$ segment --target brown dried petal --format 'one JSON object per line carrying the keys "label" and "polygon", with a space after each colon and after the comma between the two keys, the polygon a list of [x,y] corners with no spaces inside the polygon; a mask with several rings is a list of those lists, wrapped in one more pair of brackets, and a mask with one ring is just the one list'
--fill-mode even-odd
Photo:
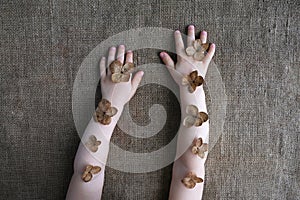
{"label": "brown dried petal", "polygon": [[90,172],[90,170],[94,167],[91,165],[87,165],[85,169],[85,172]]}
{"label": "brown dried petal", "polygon": [[118,60],[116,60],[112,62],[109,67],[112,74],[117,73],[121,73],[122,67],[122,63]]}
{"label": "brown dried petal", "polygon": [[97,166],[95,166],[91,169],[90,173],[94,174],[98,174],[101,170],[101,167]]}
{"label": "brown dried petal", "polygon": [[122,68],[122,72],[125,74],[129,74],[133,72],[135,68],[135,65],[134,64],[130,62],[131,63],[126,63]]}
{"label": "brown dried petal", "polygon": [[106,115],[104,115],[103,119],[100,121],[99,122],[104,125],[107,125],[111,123],[111,117]]}
{"label": "brown dried petal", "polygon": [[197,146],[193,146],[192,149],[192,153],[194,154],[198,154],[198,147]]}
{"label": "brown dried petal", "polygon": [[207,51],[210,45],[209,43],[205,43],[201,45],[202,49],[205,51]]}
{"label": "brown dried petal", "polygon": [[197,70],[194,71],[189,74],[190,79],[193,81],[197,78],[198,74]]}
{"label": "brown dried petal", "polygon": [[117,83],[124,82],[128,82],[130,78],[130,74],[114,73],[116,74],[112,74],[112,82]]}
{"label": "brown dried petal", "polygon": [[206,122],[208,120],[208,116],[207,113],[203,112],[199,112],[198,117],[199,118],[201,118],[203,122]]}
{"label": "brown dried petal", "polygon": [[194,54],[196,51],[194,47],[187,47],[186,50],[186,54],[189,56],[195,55]]}
{"label": "brown dried petal", "polygon": [[190,189],[194,188],[196,184],[194,181],[189,178],[184,178],[182,181],[182,182],[184,185],[186,187]]}
{"label": "brown dried petal", "polygon": [[199,177],[195,176],[193,179],[195,183],[202,183],[203,181],[203,179]]}
{"label": "brown dried petal", "polygon": [[199,150],[204,152],[208,151],[208,144],[207,143],[203,143],[200,148],[201,149]]}
{"label": "brown dried petal", "polygon": [[204,80],[202,76],[197,76],[195,80],[194,79],[194,84],[197,86],[199,86],[203,84]]}
{"label": "brown dried petal", "polygon": [[192,93],[196,90],[196,86],[194,85],[190,85],[188,86],[188,90],[191,94]]}
{"label": "brown dried petal", "polygon": [[92,178],[92,174],[88,172],[84,172],[82,176],[82,180],[85,182],[89,182]]}
{"label": "brown dried petal", "polygon": [[194,117],[197,117],[198,115],[198,108],[194,105],[188,105],[186,108],[186,113]]}
{"label": "brown dried petal", "polygon": [[198,138],[195,142],[195,146],[200,147],[203,143],[203,142],[202,138]]}
{"label": "brown dried petal", "polygon": [[111,107],[111,103],[106,99],[103,99],[99,102],[98,106],[101,111],[105,112]]}
{"label": "brown dried petal", "polygon": [[205,156],[204,152],[203,152],[199,150],[198,153],[198,155],[200,158],[204,158]]}

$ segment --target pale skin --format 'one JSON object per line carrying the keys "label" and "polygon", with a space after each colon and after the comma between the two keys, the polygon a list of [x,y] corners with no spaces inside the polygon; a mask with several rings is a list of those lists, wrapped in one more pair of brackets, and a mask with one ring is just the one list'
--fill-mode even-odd
{"label": "pale skin", "polygon": [[[143,71],[138,71],[128,82],[114,83],[111,80],[111,73],[108,66],[116,59],[123,63],[129,62],[133,62],[133,53],[130,51],[125,52],[125,45],[120,45],[116,50],[115,46],[110,48],[108,58],[103,57],[100,61],[100,72],[102,97],[110,101],[113,107],[117,108],[118,111],[116,115],[112,117],[112,121],[108,126],[97,122],[92,118],[89,123],[84,133],[75,158],[74,165],[74,173],[71,180],[66,198],[72,200],[83,200],[81,199],[97,200],[101,199],[104,180],[105,165],[107,160],[110,139],[124,106],[134,95],[143,76]],[[209,132],[208,121],[199,127],[193,127],[187,128],[183,126],[181,121],[181,125],[178,132],[177,151],[178,158],[174,163],[172,180],[169,199],[173,200],[180,199],[201,199],[203,190],[203,183],[199,183],[192,189],[188,189],[183,185],[181,181],[185,176],[187,172],[192,171],[199,177],[204,178],[204,165],[207,155],[202,159],[191,153],[190,147],[195,138],[202,137],[204,142],[208,144],[208,130]],[[187,105],[193,104],[197,106],[200,111],[207,112],[204,91],[202,86],[198,87],[194,93],[189,93],[186,87],[181,86],[181,78],[192,71],[197,70],[200,75],[204,77],[207,71],[208,66],[215,52],[215,44],[211,45],[206,56],[201,62],[192,60],[193,58],[186,55],[183,41],[179,31],[175,31],[176,52],[178,56],[176,65],[167,53],[161,52],[160,56],[180,89],[180,95],[182,119],[186,117],[185,109]],[[81,177],[86,165],[101,166],[101,171],[97,174],[88,182],[84,182]],[[97,140],[101,141],[101,144],[96,152],[91,152],[84,144],[91,135],[96,136]],[[189,26],[187,45],[190,46],[195,39],[195,30],[194,26]],[[200,36],[201,41],[206,43],[207,34],[204,30]]]}

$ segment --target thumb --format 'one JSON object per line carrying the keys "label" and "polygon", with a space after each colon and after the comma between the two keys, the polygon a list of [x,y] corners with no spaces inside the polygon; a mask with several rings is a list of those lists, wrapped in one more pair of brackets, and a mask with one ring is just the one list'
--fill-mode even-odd
{"label": "thumb", "polygon": [[144,72],[142,71],[138,71],[133,78],[131,82],[131,86],[132,85],[130,98],[130,100],[135,93],[141,81],[144,74]]}

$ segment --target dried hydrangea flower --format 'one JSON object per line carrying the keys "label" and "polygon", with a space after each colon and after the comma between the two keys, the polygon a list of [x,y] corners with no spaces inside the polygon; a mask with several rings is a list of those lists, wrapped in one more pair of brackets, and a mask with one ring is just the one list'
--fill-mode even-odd
{"label": "dried hydrangea flower", "polygon": [[208,120],[208,115],[204,112],[198,112],[198,108],[194,105],[188,105],[186,109],[186,113],[189,115],[184,119],[183,124],[184,126],[190,128],[188,127],[196,126],[200,126],[205,122]]}
{"label": "dried hydrangea flower", "polygon": [[182,184],[183,182],[184,186],[190,189],[194,188],[196,185],[196,183],[202,183],[203,181],[203,179],[199,177],[196,176],[193,172],[189,172],[186,177],[182,179]]}
{"label": "dried hydrangea flower", "polygon": [[194,145],[192,148],[192,153],[199,156],[200,158],[204,158],[206,150],[207,152],[208,150],[208,145],[207,143],[203,143],[203,142],[202,138],[197,138],[199,139],[195,140]]}
{"label": "dried hydrangea flower", "polygon": [[89,139],[86,143],[86,145],[90,151],[95,152],[97,152],[98,148],[98,147],[101,143],[101,141],[98,141],[96,137],[93,135],[92,134],[89,138]]}
{"label": "dried hydrangea flower", "polygon": [[99,173],[101,171],[101,167],[97,166],[87,165],[84,172],[83,171],[82,177],[81,177],[84,182],[88,182],[92,179],[93,175],[94,173],[94,175]]}
{"label": "dried hydrangea flower", "polygon": [[111,77],[112,82],[116,83],[123,82],[128,82],[130,78],[130,74],[133,72],[135,67],[133,63],[125,63],[125,65],[124,65],[118,60],[116,60],[112,62],[109,67],[112,74]]}
{"label": "dried hydrangea flower", "polygon": [[198,76],[198,74],[197,70],[194,71],[190,73],[190,74],[183,77],[182,80],[182,85],[184,86],[188,86],[188,89],[190,93],[193,93],[196,89],[199,86],[203,84],[204,80],[202,76]]}
{"label": "dried hydrangea flower", "polygon": [[111,107],[111,103],[107,100],[106,99],[102,99],[99,103],[94,115],[94,119],[95,121],[100,123],[106,125],[110,124],[111,120],[111,116],[112,118],[117,112],[118,111],[117,108],[113,107]]}
{"label": "dried hydrangea flower", "polygon": [[189,47],[186,48],[186,54],[189,56],[193,56],[194,59],[198,61],[200,61],[204,58],[205,54],[205,53],[208,49],[209,47],[209,43],[201,43],[203,42],[199,39],[198,39],[194,41],[193,40],[193,45]]}

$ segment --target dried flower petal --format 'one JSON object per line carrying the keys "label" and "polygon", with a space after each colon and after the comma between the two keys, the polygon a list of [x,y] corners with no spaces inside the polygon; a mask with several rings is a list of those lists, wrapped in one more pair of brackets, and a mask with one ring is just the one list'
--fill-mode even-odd
{"label": "dried flower petal", "polygon": [[194,105],[188,105],[186,108],[186,113],[189,114],[185,118],[183,122],[183,125],[188,128],[194,126],[201,126],[202,124],[208,120],[208,115],[204,112],[198,112],[198,108]]}
{"label": "dried flower petal", "polygon": [[182,81],[182,85],[185,86],[187,85],[188,87],[189,92],[192,93],[197,89],[195,88],[203,84],[204,80],[202,76],[198,76],[198,74],[197,70],[194,71],[189,74],[190,75],[184,76],[183,75]]}
{"label": "dried flower petal", "polygon": [[195,140],[194,145],[192,148],[192,153],[199,156],[200,158],[204,158],[205,156],[205,152],[208,151],[208,145],[207,143],[203,143],[203,142],[202,138],[197,138],[199,139]]}
{"label": "dried flower petal", "polygon": [[186,113],[194,117],[197,117],[198,115],[198,108],[194,105],[188,105],[186,108]]}
{"label": "dried flower petal", "polygon": [[193,56],[194,59],[198,61],[204,60],[203,59],[205,55],[206,50],[207,51],[209,47],[209,43],[201,43],[203,42],[199,39],[198,39],[194,41],[193,42],[192,46],[186,48],[186,54],[189,56]]}
{"label": "dried flower petal", "polygon": [[88,182],[92,179],[93,175],[91,174],[96,174],[100,172],[101,171],[101,167],[97,166],[87,165],[84,172],[83,171],[82,177],[81,177],[83,181]]}
{"label": "dried flower petal", "polygon": [[194,188],[196,185],[196,183],[202,183],[203,181],[203,179],[199,177],[195,176],[197,175],[191,172],[189,172],[186,177],[182,179],[182,184],[183,182],[184,186],[190,189]]}
{"label": "dried flower petal", "polygon": [[186,54],[189,56],[195,55],[193,54],[196,52],[195,48],[191,47],[187,47],[186,50]]}
{"label": "dried flower petal", "polygon": [[130,78],[130,73],[132,73],[133,72],[135,67],[133,63],[127,63],[123,66],[121,62],[117,60],[114,60],[110,65],[110,69],[112,74],[111,78],[112,82],[117,83],[124,82],[128,82]]}
{"label": "dried flower petal", "polygon": [[188,128],[192,127],[195,123],[196,122],[196,118],[191,116],[188,116],[184,119],[183,124],[184,126]]}
{"label": "dried flower petal", "polygon": [[118,111],[117,108],[113,107],[111,107],[111,103],[107,100],[106,99],[102,99],[99,103],[97,108],[94,114],[94,119],[95,121],[105,125],[107,125],[111,123],[111,117],[113,117],[117,112]]}
{"label": "dried flower petal", "polygon": [[97,152],[98,148],[98,147],[101,143],[101,141],[97,141],[97,138],[93,135],[92,134],[89,138],[89,139],[86,143],[86,145],[89,150],[93,152]]}

